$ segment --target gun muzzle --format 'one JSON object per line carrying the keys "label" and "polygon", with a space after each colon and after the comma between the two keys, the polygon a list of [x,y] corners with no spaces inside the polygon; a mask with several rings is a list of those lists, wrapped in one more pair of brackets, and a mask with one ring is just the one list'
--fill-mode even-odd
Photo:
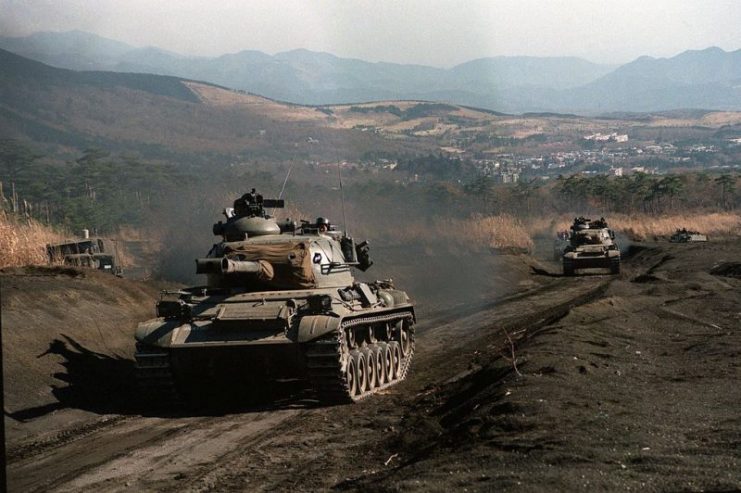
{"label": "gun muzzle", "polygon": [[201,258],[196,260],[196,274],[212,274],[221,272],[221,258]]}

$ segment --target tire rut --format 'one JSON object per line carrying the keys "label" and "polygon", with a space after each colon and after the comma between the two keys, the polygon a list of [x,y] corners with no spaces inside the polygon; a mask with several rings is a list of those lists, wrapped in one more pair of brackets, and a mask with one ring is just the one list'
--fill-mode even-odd
{"label": "tire rut", "polygon": [[110,427],[120,424],[133,418],[132,416],[117,416],[107,417],[92,423],[87,423],[80,426],[63,430],[49,437],[9,448],[7,452],[7,464],[14,464],[23,460],[40,455],[50,450],[67,445],[75,441],[95,433],[100,432]]}
{"label": "tire rut", "polygon": [[[31,491],[49,491],[71,481],[87,472],[140,448],[145,444],[149,446],[162,442],[194,423],[166,423],[167,428],[152,433],[148,421],[142,422],[140,426],[134,429],[134,433],[144,430],[139,440],[124,440],[115,430],[134,422],[134,417],[125,417],[115,423],[120,426],[105,426],[99,429],[93,429],[88,433],[66,442],[46,447],[43,451],[12,463],[8,469],[8,486],[14,490]],[[213,416],[196,420],[196,424],[214,420]],[[29,464],[29,459],[33,458],[33,463]],[[84,444],[89,439],[91,444]],[[37,466],[44,463],[45,467]]]}
{"label": "tire rut", "polygon": [[[240,442],[240,446],[227,452],[214,461],[201,467],[194,472],[190,472],[181,479],[186,479],[190,486],[189,491],[218,491],[220,471],[229,470],[233,464],[253,450],[258,449],[260,445],[280,434],[285,430],[291,430],[297,428],[295,421],[307,415],[310,411],[302,411],[288,416],[278,424],[255,434],[248,439]],[[165,493],[182,491],[182,484],[176,483],[157,490]]]}

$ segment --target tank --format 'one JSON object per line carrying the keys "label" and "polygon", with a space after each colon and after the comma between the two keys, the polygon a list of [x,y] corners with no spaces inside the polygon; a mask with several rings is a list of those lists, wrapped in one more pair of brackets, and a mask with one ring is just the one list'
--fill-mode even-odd
{"label": "tank", "polygon": [[609,229],[607,223],[603,217],[595,221],[582,217],[577,217],[570,229],[569,242],[564,251],[562,257],[563,272],[565,276],[573,276],[578,269],[609,269],[612,274],[618,274],[620,270],[620,263],[621,257],[619,248],[615,240],[615,233]]}
{"label": "tank", "polygon": [[195,259],[196,272],[205,276],[205,285],[174,291],[164,291],[156,307],[157,318],[141,323],[136,330],[136,372],[143,390],[151,396],[167,400],[199,400],[199,390],[217,383],[232,382],[260,388],[266,383],[291,380],[305,381],[321,402],[331,404],[355,402],[403,380],[409,371],[415,348],[414,327],[416,321],[414,308],[407,293],[395,288],[391,280],[360,282],[354,278],[353,269],[365,271],[372,265],[367,242],[356,244],[351,237],[336,230],[326,218],[296,222],[289,220],[279,223],[267,213],[267,209],[285,206],[282,200],[265,199],[253,190],[236,200],[233,207],[223,210],[227,221],[214,224],[213,233],[221,237],[204,258]]}
{"label": "tank", "polygon": [[685,227],[681,229],[677,229],[675,233],[670,237],[670,242],[680,243],[693,242],[704,242],[708,241],[708,237],[700,232],[687,230]]}

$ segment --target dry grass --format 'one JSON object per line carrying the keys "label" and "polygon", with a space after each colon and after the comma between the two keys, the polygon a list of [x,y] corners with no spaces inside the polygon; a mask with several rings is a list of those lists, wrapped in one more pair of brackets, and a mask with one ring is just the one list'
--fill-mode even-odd
{"label": "dry grass", "polygon": [[[679,214],[655,216],[646,214],[636,215],[613,214],[606,218],[610,227],[616,231],[621,232],[633,240],[643,240],[658,236],[667,236],[673,234],[677,228],[682,228],[698,231],[711,237],[731,237],[741,235],[741,214],[726,212],[724,213],[707,213]],[[568,229],[572,223],[574,215],[564,215],[551,218],[530,221],[527,225],[527,231],[534,236],[542,235],[553,236],[557,231]]]}
{"label": "dry grass", "polygon": [[63,241],[64,237],[51,229],[34,221],[19,221],[0,211],[0,268],[13,266],[34,265],[47,265],[46,244]]}
{"label": "dry grass", "polygon": [[673,234],[679,228],[686,228],[690,230],[698,231],[711,237],[728,237],[741,235],[741,215],[730,213],[710,213],[708,214],[696,214],[661,216],[626,216],[622,215],[614,216],[610,219],[610,223],[615,230],[623,232],[631,238],[637,240],[647,239],[656,236],[665,236]]}
{"label": "dry grass", "polygon": [[205,103],[216,106],[240,108],[248,108],[256,113],[283,121],[314,121],[320,123],[327,119],[326,115],[310,107],[285,104],[256,95],[236,92],[193,82],[183,82],[190,89]]}
{"label": "dry grass", "polygon": [[508,215],[489,216],[479,215],[464,219],[450,218],[433,220],[432,225],[428,225],[416,223],[407,226],[397,233],[398,239],[406,243],[423,243],[440,242],[466,250],[499,249],[531,250],[534,244],[523,224],[517,219]]}

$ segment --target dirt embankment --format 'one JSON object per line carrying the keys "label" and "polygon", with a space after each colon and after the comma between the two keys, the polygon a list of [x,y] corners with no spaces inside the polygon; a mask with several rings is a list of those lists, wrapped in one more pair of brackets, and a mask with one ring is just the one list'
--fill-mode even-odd
{"label": "dirt embankment", "polygon": [[[14,421],[34,418],[65,407],[88,407],[103,411],[118,386],[124,385],[131,376],[133,351],[132,333],[138,321],[152,316],[159,289],[156,285],[123,279],[98,271],[56,267],[5,268],[0,274],[2,319],[3,367],[5,395],[5,413],[11,417],[10,428],[14,429]],[[108,382],[105,393],[95,384],[102,381]]]}

